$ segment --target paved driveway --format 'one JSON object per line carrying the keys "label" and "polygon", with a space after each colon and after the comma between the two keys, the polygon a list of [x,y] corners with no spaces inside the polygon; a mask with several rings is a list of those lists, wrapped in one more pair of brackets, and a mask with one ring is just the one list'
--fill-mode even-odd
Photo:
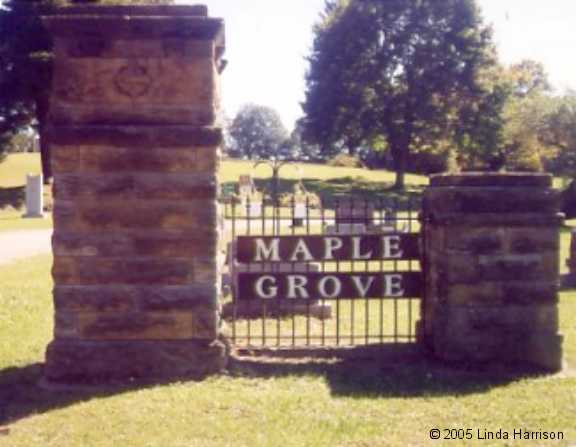
{"label": "paved driveway", "polygon": [[51,250],[51,241],[52,229],[43,230],[33,230],[6,232],[0,232],[0,265],[5,264],[18,259],[33,256],[38,254],[49,253]]}

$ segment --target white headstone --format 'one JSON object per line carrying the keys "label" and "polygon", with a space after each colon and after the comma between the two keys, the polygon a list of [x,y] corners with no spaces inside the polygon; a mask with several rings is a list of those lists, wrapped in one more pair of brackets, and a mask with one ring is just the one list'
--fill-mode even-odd
{"label": "white headstone", "polygon": [[304,203],[295,203],[294,208],[294,218],[301,219],[305,219],[307,216],[306,204]]}
{"label": "white headstone", "polygon": [[249,205],[248,214],[249,212],[249,217],[261,217],[262,213],[262,202],[250,202]]}
{"label": "white headstone", "polygon": [[44,218],[43,205],[43,175],[35,175],[27,174],[26,191],[26,213],[22,216],[25,218]]}

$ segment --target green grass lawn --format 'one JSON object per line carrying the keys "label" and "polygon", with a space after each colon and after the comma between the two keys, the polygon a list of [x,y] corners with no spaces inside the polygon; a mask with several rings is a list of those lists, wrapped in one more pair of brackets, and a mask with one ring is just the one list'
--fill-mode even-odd
{"label": "green grass lawn", "polygon": [[4,162],[0,163],[0,186],[1,188],[21,186],[26,183],[26,174],[40,174],[41,170],[40,157],[39,153],[20,153],[18,154],[10,154]]}
{"label": "green grass lawn", "polygon": [[[24,190],[24,186],[26,182],[26,173],[37,174],[41,173],[40,156],[38,153],[27,153],[23,154],[10,154],[3,163],[0,163],[0,232],[6,231],[40,229],[52,228],[52,220],[51,213],[46,213],[46,219],[23,219],[25,194]],[[51,206],[52,200],[51,187],[44,187],[44,201],[45,205]]]}
{"label": "green grass lawn", "polygon": [[429,432],[432,428],[467,428],[491,430],[521,428],[565,431],[566,439],[562,442],[530,442],[504,443],[484,441],[474,443],[454,441],[436,445],[574,445],[576,441],[576,392],[576,292],[563,292],[561,300],[561,326],[566,338],[565,345],[567,367],[564,373],[553,376],[515,376],[490,372],[481,373],[452,369],[424,361],[401,365],[374,360],[276,360],[256,358],[233,362],[229,374],[198,382],[182,382],[148,387],[119,389],[106,392],[86,391],[55,392],[42,390],[38,386],[45,347],[51,338],[52,316],[50,268],[51,257],[43,256],[0,267],[0,425],[6,424],[11,432],[0,436],[0,447],[107,447],[120,445],[126,447],[253,446],[338,446],[361,447],[430,445]]}
{"label": "green grass lawn", "polygon": [[[541,445],[568,446],[576,444],[576,291],[568,291],[561,294],[561,329],[565,337],[566,368],[562,373],[552,376],[519,376],[495,371],[475,372],[450,368],[425,360],[402,364],[375,359],[311,359],[285,360],[261,358],[241,359],[232,363],[228,374],[210,378],[202,382],[180,382],[155,386],[126,388],[106,391],[47,391],[38,387],[46,345],[52,338],[53,313],[50,276],[51,256],[42,256],[0,266],[0,426],[5,425],[10,433],[0,427],[0,447],[189,447],[202,446],[299,447],[314,446],[368,447],[430,445],[429,431],[433,428],[471,428],[475,431],[522,428],[534,430],[564,431],[566,438],[563,442],[436,441],[436,445]],[[363,191],[387,187],[393,179],[389,173],[305,165],[303,175],[309,189],[318,188],[337,196],[349,184]],[[251,162],[224,162],[221,174],[223,181],[237,181],[238,174],[250,171]],[[0,186],[14,186],[18,176],[8,167],[30,163],[23,159],[14,164],[11,156],[7,165],[0,165]],[[568,251],[569,234],[566,229],[562,234],[561,266]],[[297,179],[296,169],[285,167],[286,188]],[[413,177],[414,191],[427,182],[425,178]],[[261,167],[255,173],[257,177],[268,177],[267,168]],[[359,302],[356,316],[362,320],[366,311]],[[23,221],[13,214],[16,228],[22,228]],[[0,214],[0,231],[11,226],[2,224],[3,210]]]}
{"label": "green grass lawn", "polygon": [[[394,180],[394,174],[387,171],[372,171],[363,169],[331,167],[319,164],[295,164],[282,167],[279,188],[280,193],[292,192],[293,187],[301,177],[307,189],[321,195],[326,203],[331,203],[336,197],[350,194],[363,197],[381,197],[384,191],[387,199],[407,204],[411,197],[416,201],[423,188],[428,182],[427,176],[407,175],[407,190],[402,193],[388,191]],[[40,173],[40,154],[11,154],[0,166],[0,231],[6,231],[22,229],[50,228],[52,224],[51,219],[31,222],[20,218],[21,212],[12,208],[16,205],[22,205],[24,198],[23,186],[25,182],[26,173]],[[254,170],[252,162],[233,160],[224,160],[221,166],[219,177],[222,183],[237,183],[240,175],[252,174],[259,190],[269,192],[271,169],[263,164]],[[45,188],[45,203],[49,205],[52,201],[50,186]]]}

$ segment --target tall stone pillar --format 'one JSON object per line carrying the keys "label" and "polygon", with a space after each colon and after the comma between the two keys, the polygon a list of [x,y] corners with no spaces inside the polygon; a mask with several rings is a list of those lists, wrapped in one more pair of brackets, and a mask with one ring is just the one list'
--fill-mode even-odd
{"label": "tall stone pillar", "polygon": [[90,383],[131,380],[151,380],[203,376],[224,369],[227,353],[219,331],[217,246],[219,235],[216,174],[222,134],[215,121],[218,107],[218,83],[224,48],[223,21],[209,18],[205,6],[76,6],[63,9],[44,19],[55,40],[55,66],[51,104],[51,134],[54,175],[54,277],[55,337],[47,350],[45,374],[49,382]]}
{"label": "tall stone pillar", "polygon": [[433,176],[424,198],[424,229],[426,294],[423,303],[420,338],[436,357],[445,361],[476,365],[482,363],[497,365],[532,366],[552,371],[562,369],[562,337],[558,334],[559,228],[562,223],[557,192],[551,189],[551,177],[543,174],[464,174]]}

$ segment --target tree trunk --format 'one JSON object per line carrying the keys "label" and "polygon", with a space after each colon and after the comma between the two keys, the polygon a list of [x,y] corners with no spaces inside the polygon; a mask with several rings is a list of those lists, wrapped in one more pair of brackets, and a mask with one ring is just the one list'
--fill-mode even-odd
{"label": "tree trunk", "polygon": [[407,150],[407,146],[403,143],[403,139],[391,145],[391,151],[394,163],[395,171],[395,183],[392,189],[399,190],[404,190],[405,186],[405,178]]}
{"label": "tree trunk", "polygon": [[[404,163],[398,164],[397,162],[396,167],[396,172],[395,183],[393,188],[396,190],[404,190],[405,186],[405,168]],[[402,155],[401,158],[403,158]]]}
{"label": "tree trunk", "polygon": [[39,133],[39,141],[41,157],[42,170],[44,182],[45,185],[51,184],[52,176],[51,156],[51,152],[50,143],[47,135],[45,131],[40,128]]}
{"label": "tree trunk", "polygon": [[405,186],[405,175],[409,153],[413,134],[414,116],[412,109],[408,108],[404,115],[404,123],[401,131],[391,144],[392,154],[395,160],[396,174],[396,179],[394,187],[395,190],[404,190]]}
{"label": "tree trunk", "polygon": [[39,145],[40,147],[42,172],[45,185],[50,184],[52,179],[51,150],[49,138],[47,132],[48,111],[49,107],[49,100],[48,96],[42,96],[36,100],[36,116],[38,123]]}

